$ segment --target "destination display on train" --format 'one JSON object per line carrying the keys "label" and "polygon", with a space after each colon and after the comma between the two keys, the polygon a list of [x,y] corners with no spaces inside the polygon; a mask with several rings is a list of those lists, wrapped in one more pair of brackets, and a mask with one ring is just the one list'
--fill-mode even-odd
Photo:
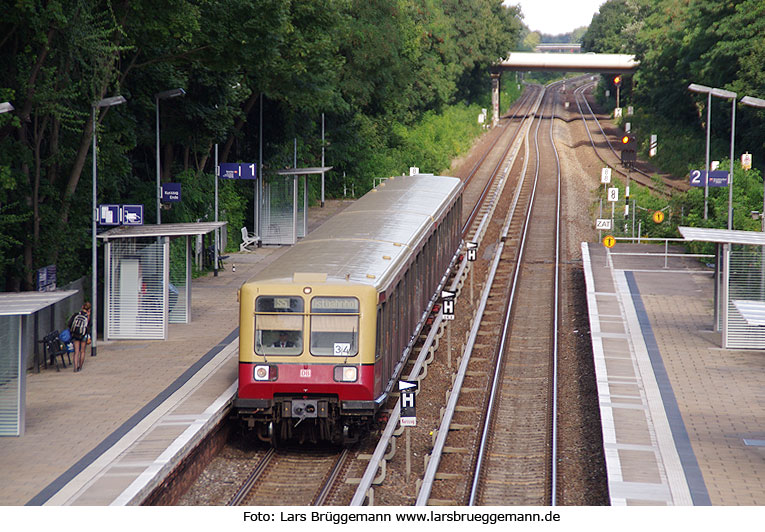
{"label": "destination display on train", "polygon": [[357,312],[359,308],[359,301],[355,298],[337,298],[315,297],[311,302],[311,307],[313,311],[340,311]]}

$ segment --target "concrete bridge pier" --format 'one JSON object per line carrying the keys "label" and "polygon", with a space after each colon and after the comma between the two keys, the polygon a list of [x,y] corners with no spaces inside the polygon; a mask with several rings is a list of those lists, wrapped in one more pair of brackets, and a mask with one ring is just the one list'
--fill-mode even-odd
{"label": "concrete bridge pier", "polygon": [[498,124],[499,118],[499,114],[500,96],[499,92],[500,84],[500,80],[501,72],[491,72],[492,96],[492,127],[494,127]]}

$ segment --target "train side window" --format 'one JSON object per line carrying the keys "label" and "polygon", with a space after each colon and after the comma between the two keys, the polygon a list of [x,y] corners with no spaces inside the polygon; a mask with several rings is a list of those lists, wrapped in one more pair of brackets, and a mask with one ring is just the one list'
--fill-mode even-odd
{"label": "train side window", "polygon": [[261,296],[256,299],[255,322],[255,342],[254,349],[256,354],[269,356],[274,355],[296,356],[302,354],[304,313],[304,302],[301,297],[287,296]]}
{"label": "train side window", "polygon": [[355,356],[359,350],[359,300],[354,297],[314,297],[311,301],[310,350],[312,355],[321,356]]}

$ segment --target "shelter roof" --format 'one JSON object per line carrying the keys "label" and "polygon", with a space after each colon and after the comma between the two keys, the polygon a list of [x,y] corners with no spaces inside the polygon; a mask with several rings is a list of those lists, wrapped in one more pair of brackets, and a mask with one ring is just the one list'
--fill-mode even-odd
{"label": "shelter roof", "polygon": [[726,243],[765,246],[765,232],[735,230],[689,227],[681,226],[677,228],[686,241],[699,241],[717,243]]}
{"label": "shelter roof", "polygon": [[20,292],[8,292],[0,293],[0,316],[19,315],[27,315],[32,314],[71,296],[78,292],[75,290],[59,290],[61,291],[39,292],[34,291]]}
{"label": "shelter roof", "polygon": [[295,168],[282,169],[277,171],[277,175],[297,175],[316,174],[320,174],[329,171],[334,167],[328,166],[326,167],[317,167]]}
{"label": "shelter roof", "polygon": [[128,238],[155,237],[160,237],[165,236],[170,237],[203,235],[211,232],[218,228],[227,225],[226,221],[218,222],[177,223],[173,224],[150,224],[131,226],[122,226],[111,229],[98,235],[98,238],[107,240],[111,239]]}

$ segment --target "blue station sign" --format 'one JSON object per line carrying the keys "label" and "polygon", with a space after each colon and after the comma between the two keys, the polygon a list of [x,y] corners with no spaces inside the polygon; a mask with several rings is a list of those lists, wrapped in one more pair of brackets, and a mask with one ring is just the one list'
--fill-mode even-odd
{"label": "blue station sign", "polygon": [[121,205],[103,204],[98,206],[98,224],[110,226],[129,225],[143,225],[143,205]]}
{"label": "blue station sign", "polygon": [[218,167],[218,177],[222,179],[257,179],[257,163],[221,163]]}
{"label": "blue station sign", "polygon": [[109,225],[113,226],[120,225],[121,220],[120,217],[120,206],[113,204],[100,204],[98,210],[98,221],[99,225]]}
{"label": "blue station sign", "polygon": [[143,225],[143,205],[122,205],[122,225]]}
{"label": "blue station sign", "polygon": [[166,183],[162,185],[162,202],[177,202],[181,201],[181,183]]}
{"label": "blue station sign", "polygon": [[692,170],[690,173],[690,186],[698,187],[702,187],[706,186],[711,187],[725,187],[729,185],[729,172],[725,171],[710,171],[708,181],[707,178],[707,172],[704,170]]}

